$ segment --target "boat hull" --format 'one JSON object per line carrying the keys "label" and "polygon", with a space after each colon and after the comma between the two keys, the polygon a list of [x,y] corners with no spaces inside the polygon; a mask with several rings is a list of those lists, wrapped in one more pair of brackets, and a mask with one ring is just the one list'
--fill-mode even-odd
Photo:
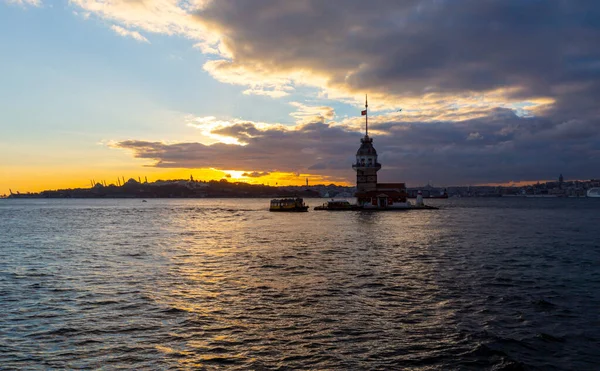
{"label": "boat hull", "polygon": [[358,206],[355,206],[347,208],[333,208],[321,206],[318,206],[314,207],[314,210],[325,211],[355,211],[362,210],[362,208]]}
{"label": "boat hull", "polygon": [[346,200],[336,200],[332,199],[332,200],[325,203],[319,206],[314,207],[314,210],[331,211],[348,211],[359,210],[362,208],[356,204],[352,204]]}
{"label": "boat hull", "polygon": [[372,212],[387,211],[408,211],[412,209],[408,207],[404,208],[362,208],[359,210],[364,211]]}
{"label": "boat hull", "polygon": [[308,206],[304,206],[306,207],[290,208],[273,209],[269,209],[270,212],[307,212],[309,208]]}
{"label": "boat hull", "polygon": [[376,205],[368,204],[362,206],[350,204],[344,205],[331,204],[326,204],[314,207],[314,210],[323,211],[391,211],[398,211],[421,210],[438,210],[439,208],[431,206],[425,205],[418,206],[407,202],[408,203],[403,203],[385,206],[386,207],[381,207]]}

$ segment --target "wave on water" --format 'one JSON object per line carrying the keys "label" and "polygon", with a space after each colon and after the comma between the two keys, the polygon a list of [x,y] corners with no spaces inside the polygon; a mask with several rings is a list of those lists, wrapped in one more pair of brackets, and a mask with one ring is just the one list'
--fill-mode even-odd
{"label": "wave on water", "polygon": [[600,364],[600,322],[600,253],[597,226],[600,221],[600,205],[583,207],[570,200],[527,200],[528,207],[515,206],[515,200],[440,200],[441,209],[425,213],[269,213],[264,200],[157,200],[151,202],[100,200],[52,200],[45,204],[16,202],[0,207],[0,220],[4,220],[0,251],[0,368],[13,369],[321,369],[522,370],[545,369],[597,369]]}

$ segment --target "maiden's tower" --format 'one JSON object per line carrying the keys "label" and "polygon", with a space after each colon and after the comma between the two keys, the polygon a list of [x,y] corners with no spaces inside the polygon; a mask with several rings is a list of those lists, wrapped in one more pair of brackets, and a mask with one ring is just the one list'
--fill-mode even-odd
{"label": "maiden's tower", "polygon": [[404,183],[377,183],[377,173],[382,167],[378,160],[377,152],[373,145],[373,140],[368,134],[368,103],[365,99],[365,109],[361,113],[365,118],[365,135],[361,140],[361,144],[356,155],[356,161],[351,167],[356,171],[357,181],[356,183],[357,191],[355,195],[358,205],[366,209],[398,209],[409,208],[410,206],[406,199],[407,198],[406,187]]}

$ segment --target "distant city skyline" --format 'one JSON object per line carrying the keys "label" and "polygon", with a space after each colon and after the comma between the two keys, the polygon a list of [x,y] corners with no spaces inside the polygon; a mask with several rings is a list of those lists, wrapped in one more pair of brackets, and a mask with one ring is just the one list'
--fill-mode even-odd
{"label": "distant city skyline", "polygon": [[302,185],[307,177],[314,183],[354,185],[355,174],[351,166],[364,129],[364,97],[369,93],[369,131],[383,167],[380,181],[403,181],[410,185],[524,184],[554,180],[562,173],[566,180],[600,178],[600,51],[600,5],[592,1],[548,2],[459,0],[451,2],[412,0],[403,2],[346,0],[316,1],[211,0],[174,1],[76,0],[70,1],[0,0],[0,41],[3,46],[0,73],[0,194],[89,186],[90,178],[115,183],[117,178],[180,179],[229,179],[261,184]]}

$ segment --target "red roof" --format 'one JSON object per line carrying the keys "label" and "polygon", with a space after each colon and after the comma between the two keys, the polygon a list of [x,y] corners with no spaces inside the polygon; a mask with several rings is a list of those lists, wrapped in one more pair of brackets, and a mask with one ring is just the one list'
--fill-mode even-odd
{"label": "red roof", "polygon": [[377,189],[405,189],[406,187],[405,183],[377,183]]}
{"label": "red roof", "polygon": [[381,196],[383,194],[384,194],[389,197],[394,198],[401,198],[406,197],[406,192],[402,191],[394,190],[373,190],[375,191],[360,192],[356,192],[355,197],[362,198],[369,198]]}

